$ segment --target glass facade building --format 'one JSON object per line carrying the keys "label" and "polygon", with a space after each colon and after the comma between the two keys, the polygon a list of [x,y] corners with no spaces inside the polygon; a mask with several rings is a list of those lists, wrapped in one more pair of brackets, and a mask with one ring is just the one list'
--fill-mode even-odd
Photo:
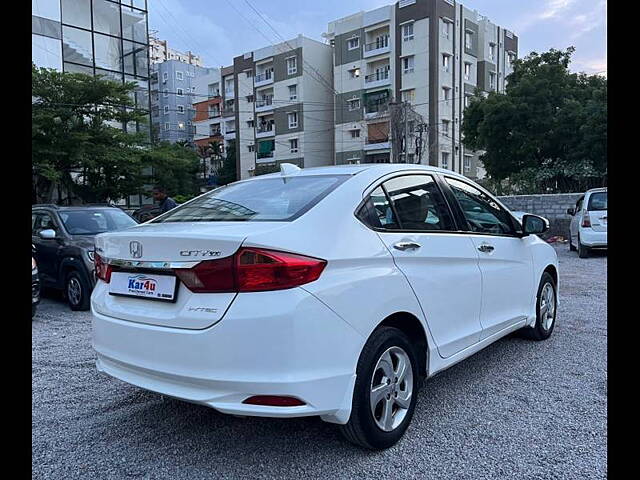
{"label": "glass facade building", "polygon": [[[147,0],[32,0],[32,60],[36,66],[51,68],[66,72],[79,72],[94,75],[103,75],[116,81],[135,82],[137,86],[133,96],[135,107],[148,114],[148,121],[144,123],[131,123],[123,126],[126,130],[144,132],[150,140],[151,124],[149,94],[149,49],[147,11]],[[144,198],[130,198],[127,204],[135,205],[150,202]]]}

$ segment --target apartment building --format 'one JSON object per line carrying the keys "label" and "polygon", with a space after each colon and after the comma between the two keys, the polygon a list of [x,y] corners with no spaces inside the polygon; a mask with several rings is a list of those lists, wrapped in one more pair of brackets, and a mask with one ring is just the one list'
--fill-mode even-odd
{"label": "apartment building", "polygon": [[199,77],[209,76],[210,71],[219,71],[219,69],[210,69],[193,65],[176,60],[170,60],[151,65],[151,114],[154,138],[155,140],[172,142],[185,141],[190,143],[194,142],[193,114],[194,116],[193,103],[207,99],[207,93],[206,86],[197,87]]}
{"label": "apartment building", "polygon": [[275,171],[282,162],[293,163],[303,167],[331,165],[334,158],[333,121],[332,50],[331,46],[300,35],[293,39],[243,54],[234,58],[233,66],[222,68],[221,73],[221,130],[226,146],[235,141],[238,178],[243,179],[253,175]]}
{"label": "apartment building", "polygon": [[191,51],[183,52],[170,48],[167,41],[159,39],[153,35],[150,35],[149,40],[150,52],[149,52],[151,64],[160,63],[171,60],[175,60],[197,66],[202,67],[203,63],[201,57],[192,53]]}
{"label": "apartment building", "polygon": [[511,32],[494,24],[490,20],[452,0],[401,0],[394,4],[359,13],[331,22],[325,35],[334,47],[334,86],[337,91],[335,113],[335,160],[336,164],[392,162],[395,145],[391,142],[389,102],[409,102],[417,115],[422,118],[424,131],[422,153],[415,151],[420,125],[409,124],[406,152],[400,158],[410,163],[421,163],[447,168],[474,178],[482,178],[484,174],[478,153],[465,149],[460,130],[464,109],[477,89],[482,94],[492,91],[503,91],[506,77],[512,70],[511,64],[517,56],[518,38]]}

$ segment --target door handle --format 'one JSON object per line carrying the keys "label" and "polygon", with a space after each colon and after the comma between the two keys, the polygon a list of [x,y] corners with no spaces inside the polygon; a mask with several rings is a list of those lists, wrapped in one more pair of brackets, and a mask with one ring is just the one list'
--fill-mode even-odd
{"label": "door handle", "polygon": [[398,242],[393,245],[395,249],[403,251],[417,249],[421,247],[421,245],[417,243],[413,242]]}
{"label": "door handle", "polygon": [[489,253],[493,251],[495,247],[491,245],[487,244],[483,244],[479,246],[478,245],[477,249],[482,252],[485,253]]}

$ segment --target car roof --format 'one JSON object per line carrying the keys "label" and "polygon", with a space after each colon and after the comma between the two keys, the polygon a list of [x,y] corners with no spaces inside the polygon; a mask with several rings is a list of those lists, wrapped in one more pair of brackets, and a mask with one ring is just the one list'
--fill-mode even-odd
{"label": "car roof", "polygon": [[608,191],[607,190],[607,187],[601,187],[597,188],[591,189],[584,193],[604,192]]}
{"label": "car roof", "polygon": [[[315,167],[302,168],[298,171],[286,176],[307,176],[330,175],[356,175],[362,172],[367,171],[371,173],[377,173],[382,176],[389,173],[400,172],[404,170],[423,170],[426,172],[435,172],[465,178],[453,171],[432,166],[417,164],[384,163],[386,164],[351,164]],[[283,176],[280,172],[252,177],[252,179],[275,177]]]}
{"label": "car roof", "polygon": [[32,209],[49,209],[59,211],[79,211],[91,209],[92,210],[111,209],[115,208],[118,209],[120,208],[116,206],[96,205],[89,205],[67,206],[60,206],[52,204],[36,204],[32,205]]}

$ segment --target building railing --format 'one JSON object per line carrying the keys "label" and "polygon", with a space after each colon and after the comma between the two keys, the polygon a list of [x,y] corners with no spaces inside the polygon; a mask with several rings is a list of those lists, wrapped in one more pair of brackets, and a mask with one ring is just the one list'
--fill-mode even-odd
{"label": "building railing", "polygon": [[257,157],[258,159],[267,158],[273,158],[274,156],[274,151],[269,151],[271,152],[259,152],[257,153]]}
{"label": "building railing", "polygon": [[259,126],[256,131],[258,132],[256,133],[261,133],[272,132],[274,129],[274,125],[271,123],[268,124],[263,126]]}
{"label": "building railing", "polygon": [[272,105],[273,101],[273,96],[269,96],[271,97],[266,97],[262,99],[256,101],[256,108],[265,107],[263,106],[268,106]]}
{"label": "building railing", "polygon": [[270,80],[273,76],[273,72],[269,70],[263,73],[255,75],[255,83],[264,82],[262,81]]}
{"label": "building railing", "polygon": [[385,80],[389,78],[389,70],[385,70],[381,71],[378,71],[374,73],[365,76],[365,83],[370,83],[378,81]]}
{"label": "building railing", "polygon": [[376,38],[376,41],[369,43],[365,44],[365,52],[366,52],[379,49],[388,47],[389,45],[389,35],[385,35],[387,36]]}
{"label": "building railing", "polygon": [[216,110],[209,110],[209,116],[210,120],[212,118],[218,117],[221,115],[221,111],[218,109],[214,109]]}
{"label": "building railing", "polygon": [[365,104],[365,113],[371,114],[372,113],[383,113],[388,112],[389,108],[389,106],[387,102],[383,103],[375,104]]}
{"label": "building railing", "polygon": [[376,144],[389,142],[389,137],[378,138],[372,139],[367,137],[366,142],[366,144]]}

